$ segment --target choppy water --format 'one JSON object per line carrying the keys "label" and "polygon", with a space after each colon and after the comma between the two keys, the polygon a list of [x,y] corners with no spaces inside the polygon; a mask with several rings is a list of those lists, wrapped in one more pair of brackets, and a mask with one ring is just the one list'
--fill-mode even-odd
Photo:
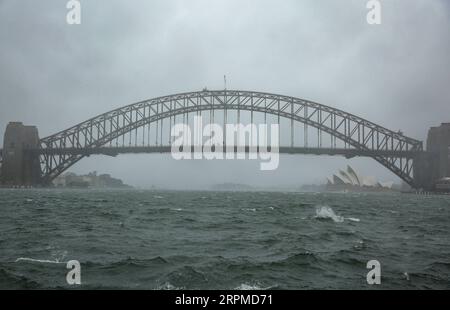
{"label": "choppy water", "polygon": [[382,264],[382,284],[376,288],[417,288],[450,289],[450,197],[438,196],[419,196],[400,194],[331,194],[248,192],[95,191],[83,190],[0,190],[0,288],[70,288],[66,283],[66,261],[75,259],[81,262],[82,288],[167,289],[308,289],[313,288],[336,289],[373,289],[366,283],[366,263],[375,258]]}

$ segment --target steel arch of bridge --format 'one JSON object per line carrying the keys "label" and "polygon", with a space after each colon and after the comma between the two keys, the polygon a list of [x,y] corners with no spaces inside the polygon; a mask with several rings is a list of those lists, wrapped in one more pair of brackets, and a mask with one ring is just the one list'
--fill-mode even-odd
{"label": "steel arch of bridge", "polygon": [[399,132],[395,132],[347,112],[314,102],[298,98],[261,92],[230,90],[204,90],[159,97],[125,106],[102,114],[62,131],[42,139],[40,143],[41,151],[40,155],[43,181],[47,184],[85,156],[82,152],[52,152],[52,150],[99,148],[116,139],[139,128],[161,120],[193,112],[223,110],[238,110],[264,113],[299,122],[330,134],[335,144],[337,139],[352,147],[365,153],[370,152],[370,156],[387,168],[410,185],[414,186],[413,171],[413,157],[394,156],[386,155],[386,151],[412,153],[422,151],[422,142],[408,137]]}

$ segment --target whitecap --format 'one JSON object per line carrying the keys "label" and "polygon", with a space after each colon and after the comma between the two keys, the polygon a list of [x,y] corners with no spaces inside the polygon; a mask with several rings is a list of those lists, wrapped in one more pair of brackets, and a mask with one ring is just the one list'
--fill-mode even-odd
{"label": "whitecap", "polygon": [[233,289],[236,290],[268,290],[273,288],[277,286],[262,287],[260,284],[257,283],[253,284],[243,283]]}
{"label": "whitecap", "polygon": [[175,286],[168,282],[165,283],[160,285],[159,284],[156,288],[156,290],[181,290],[185,288],[179,288]]}
{"label": "whitecap", "polygon": [[348,218],[344,218],[347,220],[355,222],[360,222],[360,219],[356,218],[350,218],[352,217]]}
{"label": "whitecap", "polygon": [[242,284],[235,288],[235,290],[262,290],[262,288],[256,285],[251,285],[243,283],[244,284]]}
{"label": "whitecap", "polygon": [[314,218],[319,219],[332,219],[334,222],[339,223],[340,223],[344,221],[344,217],[336,215],[331,207],[327,206],[320,206],[316,207],[316,214]]}
{"label": "whitecap", "polygon": [[15,262],[19,262],[23,261],[30,262],[44,263],[57,264],[65,264],[68,262],[59,261],[58,259],[52,260],[43,260],[30,258],[24,257],[19,257],[21,258],[17,258]]}
{"label": "whitecap", "polygon": [[256,212],[256,208],[244,208],[241,210],[245,211],[249,211]]}
{"label": "whitecap", "polygon": [[358,250],[364,248],[364,241],[362,240],[358,240],[356,245],[353,246],[353,248]]}
{"label": "whitecap", "polygon": [[155,195],[154,198],[159,199],[163,199],[164,197],[163,196]]}

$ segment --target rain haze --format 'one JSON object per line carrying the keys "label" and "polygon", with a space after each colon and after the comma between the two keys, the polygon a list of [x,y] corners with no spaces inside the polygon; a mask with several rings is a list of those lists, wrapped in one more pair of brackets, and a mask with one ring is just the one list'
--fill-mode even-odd
{"label": "rain haze", "polygon": [[[450,120],[450,3],[445,0],[383,1],[381,26],[366,23],[367,1],[299,1],[229,1],[136,1],[91,0],[82,2],[81,25],[67,25],[66,20],[66,1],[30,1],[0,0],[0,126],[2,133],[9,121],[18,121],[37,126],[42,138],[102,113],[134,102],[159,96],[204,89],[224,89],[223,76],[227,76],[227,88],[275,93],[307,99],[344,110],[416,139],[425,140],[428,128]],[[401,181],[373,159],[359,158],[348,160],[340,157],[292,155],[281,155],[279,169],[272,171],[259,171],[259,161],[174,161],[169,154],[144,155],[94,156],[84,159],[69,170],[78,173],[94,171],[111,174],[134,186],[187,189],[208,188],[211,184],[233,182],[265,187],[297,188],[306,183],[323,183],[327,177],[350,163],[361,175],[373,176],[382,181]]]}

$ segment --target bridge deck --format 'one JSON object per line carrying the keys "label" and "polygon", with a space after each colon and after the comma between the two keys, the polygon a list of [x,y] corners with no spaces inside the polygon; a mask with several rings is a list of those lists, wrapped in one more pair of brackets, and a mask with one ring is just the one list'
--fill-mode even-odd
{"label": "bridge deck", "polygon": [[[96,154],[101,155],[116,156],[120,154],[141,153],[169,153],[172,151],[172,147],[168,145],[163,145],[161,146],[140,146],[118,147],[109,147],[79,148],[64,148],[38,149],[30,150],[39,154],[54,155],[82,155],[87,156]],[[279,153],[284,154],[300,154],[323,155],[334,155],[345,156],[346,158],[359,157],[372,157],[376,155],[409,158],[413,158],[422,151],[406,151],[376,150],[378,151],[338,148],[325,148],[303,147],[279,147]],[[244,150],[239,149],[239,152],[245,151],[245,153],[256,152],[271,152],[271,147],[263,148],[246,146]],[[236,153],[238,152],[238,146],[226,146],[223,151],[231,150]],[[195,152],[196,150],[194,146],[190,146],[191,152]]]}

